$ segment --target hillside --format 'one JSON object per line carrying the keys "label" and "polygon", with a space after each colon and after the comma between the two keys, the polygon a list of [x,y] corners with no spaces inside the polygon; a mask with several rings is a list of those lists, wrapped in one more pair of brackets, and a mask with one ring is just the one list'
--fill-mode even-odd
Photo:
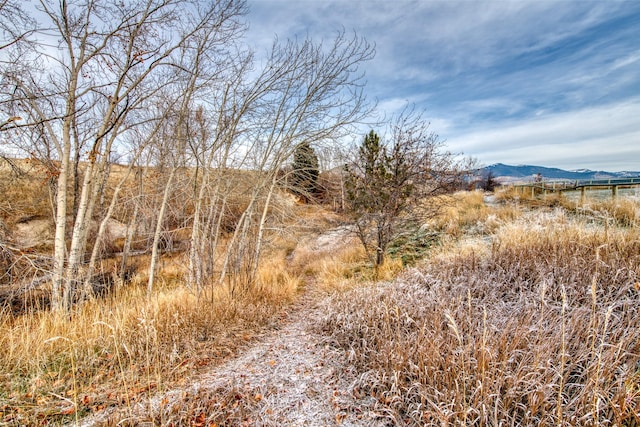
{"label": "hillside", "polygon": [[623,171],[619,172],[595,171],[587,169],[583,169],[570,171],[557,168],[551,168],[542,166],[528,165],[508,165],[500,163],[496,163],[479,169],[480,175],[485,176],[490,172],[498,179],[503,182],[532,180],[539,174],[543,179],[564,180],[581,180],[598,179],[621,178],[640,176],[640,171]]}

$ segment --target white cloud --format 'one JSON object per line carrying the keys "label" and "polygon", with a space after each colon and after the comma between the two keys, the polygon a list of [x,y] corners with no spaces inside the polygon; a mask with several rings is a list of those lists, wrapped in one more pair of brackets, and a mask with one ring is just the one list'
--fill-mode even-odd
{"label": "white cloud", "polygon": [[249,0],[253,10],[249,17],[252,27],[250,35],[270,44],[274,33],[284,38],[294,35],[328,39],[341,29],[352,30],[376,44],[376,58],[365,65],[368,95],[379,100],[379,110],[391,116],[410,104],[425,110],[425,117],[432,118],[432,129],[446,139],[451,149],[474,155],[484,162],[527,163],[536,162],[547,165],[597,168],[640,169],[634,159],[639,158],[640,111],[638,94],[640,90],[640,59],[633,22],[640,16],[640,7],[636,2],[618,1],[603,2],[512,0],[498,1],[348,0]]}
{"label": "white cloud", "polygon": [[570,168],[593,168],[619,170],[640,170],[640,128],[637,121],[640,116],[640,99],[635,99],[628,102],[613,104],[523,120],[519,122],[494,123],[489,127],[479,127],[449,138],[448,143],[452,149],[462,151],[477,158],[484,163],[537,164]]}
{"label": "white cloud", "polygon": [[611,71],[617,70],[617,69],[626,67],[640,61],[640,50],[638,50],[614,62],[611,67]]}

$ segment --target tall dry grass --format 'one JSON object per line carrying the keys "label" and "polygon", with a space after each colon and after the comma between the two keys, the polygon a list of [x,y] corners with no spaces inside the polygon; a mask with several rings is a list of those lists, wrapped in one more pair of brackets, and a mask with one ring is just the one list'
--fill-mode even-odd
{"label": "tall dry grass", "polygon": [[7,311],[0,316],[0,349],[0,424],[15,425],[48,425],[70,421],[109,406],[127,406],[146,395],[187,380],[204,367],[221,362],[247,344],[254,336],[275,323],[283,308],[294,300],[301,281],[286,272],[284,260],[275,258],[261,267],[256,285],[250,294],[233,297],[223,286],[210,293],[199,295],[180,284],[178,267],[169,264],[161,274],[158,289],[147,299],[146,287],[134,284],[120,289],[103,299],[98,299],[78,305],[70,313],[52,313],[48,311],[34,311],[15,316]]}
{"label": "tall dry grass", "polygon": [[588,197],[589,191],[585,200],[576,199],[576,192],[573,199],[562,193],[552,193],[545,195],[537,194],[534,198],[529,189],[524,190],[513,187],[506,187],[495,193],[497,200],[504,203],[511,202],[517,202],[529,207],[539,208],[544,207],[561,207],[569,211],[591,219],[605,220],[615,225],[626,227],[637,226],[640,220],[640,204],[637,198],[619,196],[615,198],[608,198],[604,199]]}
{"label": "tall dry grass", "polygon": [[637,227],[640,223],[640,203],[636,200],[625,198],[620,198],[616,200],[612,199],[596,201],[590,201],[587,205],[586,209],[597,214],[616,225],[624,227]]}
{"label": "tall dry grass", "polygon": [[348,362],[360,374],[354,393],[375,397],[371,410],[395,425],[464,425],[491,426],[612,425],[625,426],[638,425],[640,419],[640,232],[636,229],[609,229],[576,223],[563,213],[533,213],[528,220],[501,227],[491,244],[471,246],[454,252],[443,252],[418,269],[412,269],[396,282],[355,289],[333,298],[320,329],[329,336],[332,344],[343,349]]}
{"label": "tall dry grass", "polygon": [[489,196],[480,190],[471,192],[460,192],[450,196],[444,196],[440,198],[442,207],[439,213],[429,224],[431,228],[449,237],[458,238],[471,234],[492,234],[501,225],[512,221],[521,216],[522,211],[520,207],[514,204],[504,203],[506,199],[492,196],[494,201],[486,204],[485,197]]}

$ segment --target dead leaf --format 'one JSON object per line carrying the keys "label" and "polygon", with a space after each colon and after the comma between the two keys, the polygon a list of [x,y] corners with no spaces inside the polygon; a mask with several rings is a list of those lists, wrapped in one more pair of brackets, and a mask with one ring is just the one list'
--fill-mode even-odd
{"label": "dead leaf", "polygon": [[61,411],[60,414],[63,415],[70,415],[74,414],[76,410],[74,406],[67,408]]}
{"label": "dead leaf", "polygon": [[195,418],[193,426],[196,427],[204,427],[205,425],[206,419],[206,415],[202,412]]}

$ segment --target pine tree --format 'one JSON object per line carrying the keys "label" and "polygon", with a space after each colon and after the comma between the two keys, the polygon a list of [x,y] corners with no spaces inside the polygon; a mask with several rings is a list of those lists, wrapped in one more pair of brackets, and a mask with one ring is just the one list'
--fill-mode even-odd
{"label": "pine tree", "polygon": [[310,143],[305,141],[299,144],[296,148],[294,154],[293,168],[291,180],[291,190],[302,198],[306,202],[310,201],[319,194],[318,182],[319,172],[319,165],[318,158]]}
{"label": "pine tree", "polygon": [[441,150],[441,144],[436,135],[428,130],[428,122],[423,121],[420,115],[409,114],[398,118],[391,126],[390,136],[384,141],[373,131],[369,132],[345,169],[345,184],[347,209],[353,217],[357,233],[373,264],[377,267],[383,264],[385,255],[390,243],[411,223],[419,223],[436,214],[440,204],[429,202],[439,195],[452,191],[459,183],[464,170],[451,153]]}

